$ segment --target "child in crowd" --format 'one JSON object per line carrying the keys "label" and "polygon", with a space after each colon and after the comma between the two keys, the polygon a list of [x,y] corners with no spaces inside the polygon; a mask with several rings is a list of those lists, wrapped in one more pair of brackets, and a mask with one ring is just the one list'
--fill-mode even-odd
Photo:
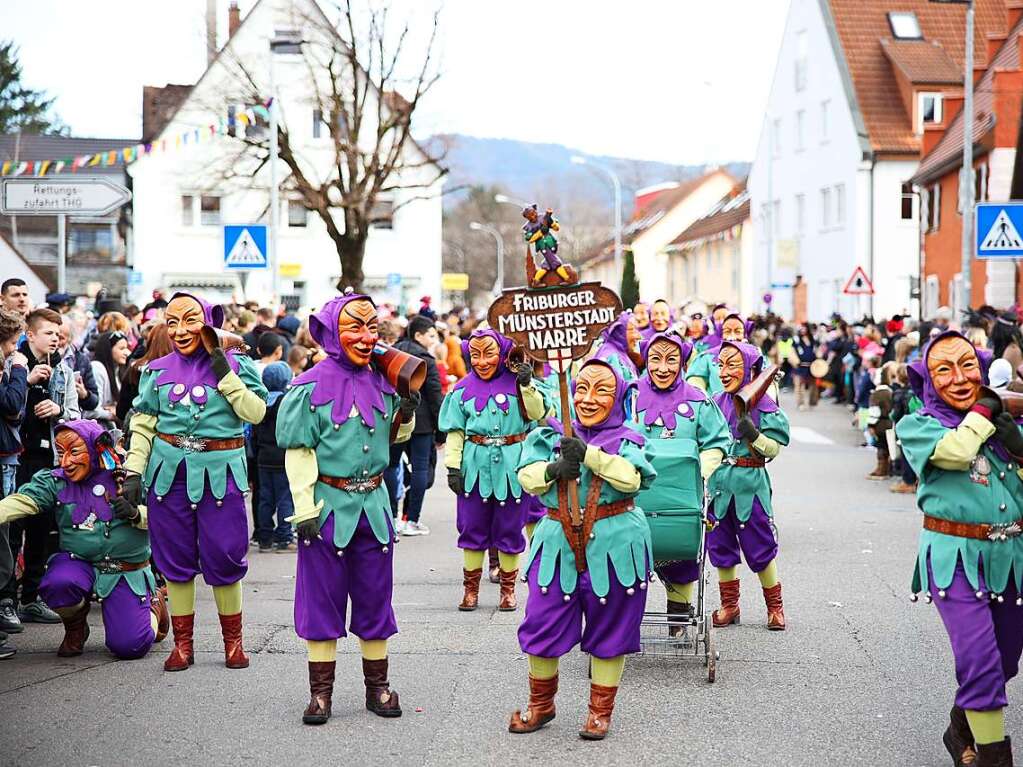
{"label": "child in crowd", "polygon": [[[284,462],[284,450],[277,445],[276,430],[278,410],[281,399],[293,377],[292,370],[287,363],[277,360],[265,366],[262,375],[263,383],[269,392],[266,415],[263,421],[254,427],[253,433],[256,456],[260,474],[260,494],[256,535],[260,552],[272,551],[283,552],[294,549],[292,525],[286,519],[294,514],[294,506]],[[276,528],[273,522],[276,513]]]}
{"label": "child in crowd", "polygon": [[876,373],[880,365],[880,358],[873,356],[866,356],[859,371],[854,374],[854,389],[855,395],[854,404],[856,409],[858,429],[864,433],[864,446],[874,446],[875,442],[873,435],[868,431],[869,419],[870,397],[876,385],[875,381]]}

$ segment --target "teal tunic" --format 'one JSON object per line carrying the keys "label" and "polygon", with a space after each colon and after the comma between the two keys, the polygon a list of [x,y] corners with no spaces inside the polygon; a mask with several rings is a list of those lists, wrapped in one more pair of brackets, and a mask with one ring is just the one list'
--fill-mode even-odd
{"label": "teal tunic", "polygon": [[719,368],[714,359],[714,355],[708,351],[703,351],[695,356],[690,363],[686,372],[686,379],[690,380],[697,377],[702,379],[707,383],[708,394],[713,395],[719,393],[724,390],[719,377]]}
{"label": "teal tunic", "polygon": [[[156,430],[165,434],[191,436],[199,438],[222,439],[243,437],[245,424],[235,413],[230,403],[215,387],[206,386],[207,398],[205,405],[196,405],[189,396],[177,403],[172,403],[169,398],[172,383],[156,386],[155,382],[162,370],[146,370],[141,377],[138,395],[132,405],[136,411],[157,417]],[[219,500],[225,497],[229,470],[237,487],[244,490],[248,485],[246,453],[244,448],[203,452],[188,452],[157,437],[153,441],[144,479],[146,487],[154,490],[157,495],[164,495],[170,490],[180,463],[185,463],[187,495],[194,504],[202,498],[207,480],[214,497]],[[246,388],[265,400],[268,395],[253,361],[247,356],[239,354],[234,357],[240,365],[237,374]]]}
{"label": "teal tunic", "polygon": [[[904,455],[919,478],[918,507],[929,516],[972,524],[1006,524],[1023,518],[1023,482],[1017,473],[1021,466],[1014,461],[1002,461],[986,443],[978,454],[986,460],[990,470],[983,484],[983,475],[974,470],[953,471],[937,467],[929,461],[940,440],[951,431],[933,417],[917,412],[902,418],[895,427]],[[1010,538],[1004,541],[978,540],[922,530],[919,539],[917,561],[913,581],[913,592],[950,586],[958,559],[962,561],[967,578],[974,589],[980,588],[978,574],[981,561],[987,589],[1001,593],[1007,586],[1009,575],[1013,571],[1017,590],[1023,585],[1023,537]],[[935,583],[930,585],[927,569],[928,558]]]}
{"label": "teal tunic", "polygon": [[[455,389],[445,397],[440,411],[439,428],[442,432],[461,431],[466,436],[461,463],[466,493],[475,490],[483,498],[495,498],[502,502],[510,496],[516,499],[521,498],[523,491],[516,476],[523,442],[501,446],[493,445],[482,445],[469,441],[468,436],[500,437],[522,434],[536,428],[536,422],[524,420],[517,399],[503,394],[490,397],[482,412],[477,412],[475,397],[463,402],[461,389]],[[549,408],[548,394],[544,389],[537,387],[545,401],[545,411]],[[503,411],[497,399],[507,403],[507,412]]]}
{"label": "teal tunic", "polygon": [[[148,532],[114,516],[110,521],[97,520],[89,525],[75,525],[72,520],[73,504],[60,502],[57,497],[67,484],[67,480],[53,476],[53,470],[45,469],[36,473],[29,482],[18,488],[17,493],[29,497],[40,510],[54,509],[60,537],[60,549],[85,562],[98,563],[109,560],[136,563],[148,560],[150,556]],[[123,573],[103,573],[94,565],[94,591],[100,599],[108,596],[123,578],[135,594],[141,598],[156,590],[156,584],[150,567]]]}
{"label": "teal tunic", "polygon": [[[315,384],[311,382],[291,388],[282,399],[278,412],[276,434],[279,447],[283,449],[307,448],[315,450],[319,473],[331,477],[359,479],[376,476],[386,470],[390,461],[390,434],[391,424],[399,406],[399,397],[395,394],[382,394],[385,413],[374,411],[375,419],[368,424],[354,407],[342,424],[335,424],[331,417],[333,401],[317,407],[310,404],[310,400]],[[338,549],[348,546],[363,513],[367,519],[377,540],[387,545],[391,538],[389,497],[384,483],[369,493],[348,492],[317,481],[314,488],[314,501],[323,504],[319,515],[320,528],[332,514],[334,521],[334,544]]]}
{"label": "teal tunic", "polygon": [[[740,523],[746,523],[752,514],[754,497],[758,500],[768,517],[773,517],[772,490],[769,474],[765,468],[738,467],[727,462],[729,458],[749,457],[751,452],[746,440],[732,439],[725,461],[709,479],[708,488],[713,498],[715,515],[721,520],[727,513],[734,498],[736,517]],[[764,435],[779,443],[783,447],[788,445],[790,440],[789,421],[781,409],[761,414],[759,430]]]}
{"label": "teal tunic", "polygon": [[[545,379],[534,378],[534,385],[542,391],[545,400],[553,411],[553,416],[557,421],[562,421],[560,387],[559,377],[557,373],[551,372]],[[575,417],[574,405],[572,401],[571,386],[571,380],[568,381],[570,419]]]}
{"label": "teal tunic", "polygon": [[[636,582],[645,580],[654,559],[648,525],[641,509],[636,507],[629,511],[595,522],[586,549],[586,562],[593,590],[598,597],[606,596],[610,587],[610,568],[614,570],[618,582],[624,587],[633,586]],[[523,570],[528,571],[533,561],[539,557],[538,584],[547,587],[553,580],[556,568],[560,570],[560,587],[565,594],[572,593],[576,588],[578,577],[573,550],[558,520],[545,516],[538,523],[533,533],[528,559]],[[533,432],[524,444],[519,468],[539,462],[553,461],[555,448],[562,436],[550,427],[544,426]],[[641,477],[641,490],[649,487],[656,477],[649,449],[624,440],[617,452],[639,470]],[[608,482],[603,482],[598,503],[604,505],[636,496],[618,491]],[[593,475],[589,468],[582,466],[579,487],[579,502],[584,504]],[[558,508],[557,482],[538,497],[547,508]]]}

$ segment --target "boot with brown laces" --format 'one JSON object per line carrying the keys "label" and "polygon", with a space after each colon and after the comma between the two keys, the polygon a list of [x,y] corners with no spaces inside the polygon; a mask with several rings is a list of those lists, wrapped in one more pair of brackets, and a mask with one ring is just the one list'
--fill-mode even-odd
{"label": "boot with brown laces", "polygon": [[512,714],[508,729],[510,733],[523,734],[537,731],[555,718],[555,706],[554,701],[558,688],[558,674],[555,674],[551,679],[536,679],[530,674],[529,678],[530,694],[525,712],[517,710]]}

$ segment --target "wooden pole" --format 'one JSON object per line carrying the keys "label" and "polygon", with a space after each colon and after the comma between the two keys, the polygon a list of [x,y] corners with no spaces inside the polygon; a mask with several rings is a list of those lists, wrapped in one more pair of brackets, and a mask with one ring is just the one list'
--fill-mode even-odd
{"label": "wooden pole", "polygon": [[[568,377],[567,372],[558,372],[561,408],[561,419],[565,437],[573,437],[572,424],[570,414],[568,388]],[[582,523],[578,494],[578,487],[575,481],[563,480],[566,484],[573,528],[581,529]]]}

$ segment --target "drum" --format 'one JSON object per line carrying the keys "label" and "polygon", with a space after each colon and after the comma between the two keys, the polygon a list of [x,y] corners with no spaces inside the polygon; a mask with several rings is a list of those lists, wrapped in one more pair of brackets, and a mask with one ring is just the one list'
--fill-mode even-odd
{"label": "drum", "polygon": [[703,531],[703,484],[700,472],[699,455],[695,441],[688,439],[652,439],[648,443],[653,453],[652,463],[659,476],[651,487],[637,495],[636,504],[643,512],[650,528],[654,558],[657,563],[698,559]]}
{"label": "drum", "polygon": [[823,359],[815,359],[810,365],[810,372],[811,376],[818,379],[824,378],[828,375],[829,367],[827,361]]}

